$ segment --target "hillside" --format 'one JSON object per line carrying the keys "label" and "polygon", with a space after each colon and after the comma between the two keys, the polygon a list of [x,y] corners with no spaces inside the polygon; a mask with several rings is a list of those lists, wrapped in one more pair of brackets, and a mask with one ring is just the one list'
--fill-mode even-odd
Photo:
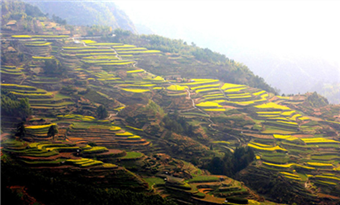
{"label": "hillside", "polygon": [[50,16],[55,15],[64,19],[65,19],[68,24],[75,25],[91,26],[96,25],[100,25],[109,26],[114,29],[119,28],[130,31],[134,33],[138,33],[133,23],[125,13],[121,10],[111,1],[52,1],[54,2],[42,1],[26,0],[24,1],[35,5],[40,8],[43,13],[48,13]]}
{"label": "hillside", "polygon": [[326,99],[316,93],[284,96],[276,96],[273,89],[246,67],[210,50],[154,35],[135,35],[128,31],[115,29],[115,37],[104,27],[95,31],[90,27],[64,25],[47,18],[42,12],[28,12],[38,8],[21,3],[3,1],[1,7],[7,9],[2,20],[1,67],[1,158],[2,192],[7,194],[1,199],[4,204],[110,204],[269,204],[340,204],[340,135],[340,105],[330,105]]}

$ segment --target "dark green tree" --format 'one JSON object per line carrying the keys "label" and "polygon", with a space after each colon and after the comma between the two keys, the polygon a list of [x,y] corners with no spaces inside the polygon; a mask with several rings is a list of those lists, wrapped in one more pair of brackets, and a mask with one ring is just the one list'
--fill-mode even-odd
{"label": "dark green tree", "polygon": [[16,131],[15,136],[17,136],[21,138],[25,137],[26,135],[26,131],[25,126],[23,121],[21,122],[17,125],[17,127]]}
{"label": "dark green tree", "polygon": [[47,134],[49,138],[50,137],[52,136],[54,140],[54,136],[58,133],[58,129],[57,125],[51,125],[49,129]]}
{"label": "dark green tree", "polygon": [[101,119],[108,117],[108,112],[106,108],[102,105],[101,105],[97,108],[96,113],[98,118]]}
{"label": "dark green tree", "polygon": [[62,75],[64,74],[66,70],[64,66],[61,64],[59,60],[55,59],[47,59],[49,60],[45,60],[43,67],[45,74],[54,75]]}
{"label": "dark green tree", "polygon": [[31,115],[32,115],[32,111],[31,107],[29,103],[29,99],[27,98],[24,98],[20,99],[20,100],[18,108],[18,111],[21,117],[25,118]]}

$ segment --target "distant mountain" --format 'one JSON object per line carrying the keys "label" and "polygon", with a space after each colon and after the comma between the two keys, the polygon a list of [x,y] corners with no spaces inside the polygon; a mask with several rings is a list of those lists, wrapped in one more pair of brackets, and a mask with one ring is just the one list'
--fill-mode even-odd
{"label": "distant mountain", "polygon": [[135,26],[138,32],[138,34],[147,34],[145,35],[155,34],[155,32],[151,29],[145,25],[144,24],[140,24],[136,23]]}
{"label": "distant mountain", "polygon": [[244,63],[256,74],[262,77],[271,85],[281,90],[281,93],[290,94],[295,94],[316,91],[326,97],[332,103],[339,103],[339,89],[336,85],[340,83],[340,70],[339,66],[321,58],[309,58],[305,56],[275,55],[271,54],[268,52],[262,52],[246,51],[243,54],[239,53],[235,59]]}
{"label": "distant mountain", "polygon": [[137,34],[137,30],[133,23],[125,13],[125,12],[117,8],[117,7],[113,2],[107,1],[103,2],[95,1],[45,1],[23,0],[37,6],[45,13],[49,13],[49,16],[55,15],[60,17],[66,20],[68,24],[77,25],[89,26],[94,25],[103,25],[110,26],[114,29],[119,28],[130,31]]}

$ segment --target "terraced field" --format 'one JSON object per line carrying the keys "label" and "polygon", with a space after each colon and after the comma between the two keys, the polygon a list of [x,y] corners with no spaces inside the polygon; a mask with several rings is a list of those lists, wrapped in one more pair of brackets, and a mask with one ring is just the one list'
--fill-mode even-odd
{"label": "terraced field", "polygon": [[[204,169],[216,158],[227,160],[223,158],[228,153],[237,153],[237,147],[247,146],[253,149],[256,157],[249,167],[267,171],[288,183],[297,183],[314,197],[322,193],[336,198],[340,179],[340,149],[339,126],[329,107],[321,108],[328,118],[324,118],[320,110],[307,110],[306,100],[310,94],[295,96],[276,96],[272,93],[246,85],[224,82],[218,79],[155,75],[149,72],[149,68],[139,66],[138,62],[142,59],[152,60],[155,56],[167,57],[173,60],[190,59],[190,56],[171,57],[168,53],[122,42],[107,42],[101,38],[90,38],[53,33],[51,28],[56,26],[46,22],[39,22],[42,30],[53,34],[29,35],[6,35],[17,41],[18,47],[33,55],[25,56],[26,61],[14,66],[10,63],[2,65],[2,89],[14,99],[28,98],[33,115],[25,116],[24,137],[7,139],[2,142],[1,152],[16,159],[23,166],[43,170],[63,170],[67,174],[77,173],[89,181],[93,179],[106,187],[148,189],[163,196],[172,198],[183,204],[224,204],[227,199],[232,204],[270,204],[240,181],[221,175],[213,175]],[[48,69],[53,64],[61,73],[50,74]],[[5,127],[1,130],[7,133],[14,133],[14,127]],[[107,114],[102,117],[99,113],[100,106],[104,106]],[[58,126],[58,133],[50,134],[51,127]],[[242,174],[252,175],[245,170],[238,173],[240,179]],[[163,62],[154,61],[154,67]]]}

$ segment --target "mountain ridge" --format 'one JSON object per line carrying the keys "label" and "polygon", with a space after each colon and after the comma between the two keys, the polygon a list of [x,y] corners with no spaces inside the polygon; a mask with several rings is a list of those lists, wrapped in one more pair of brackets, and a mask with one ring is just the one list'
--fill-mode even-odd
{"label": "mountain ridge", "polygon": [[[69,24],[76,25],[82,25],[86,26],[99,25],[109,26],[113,29],[120,28],[127,30],[129,30],[134,33],[138,33],[133,23],[125,13],[116,6],[114,2],[110,1],[100,2],[102,1],[58,1],[50,2],[29,0],[25,0],[25,2],[30,3],[34,5],[39,7],[44,13],[48,13],[50,15],[55,15],[60,17],[66,20]],[[50,5],[53,4],[53,6]]]}

